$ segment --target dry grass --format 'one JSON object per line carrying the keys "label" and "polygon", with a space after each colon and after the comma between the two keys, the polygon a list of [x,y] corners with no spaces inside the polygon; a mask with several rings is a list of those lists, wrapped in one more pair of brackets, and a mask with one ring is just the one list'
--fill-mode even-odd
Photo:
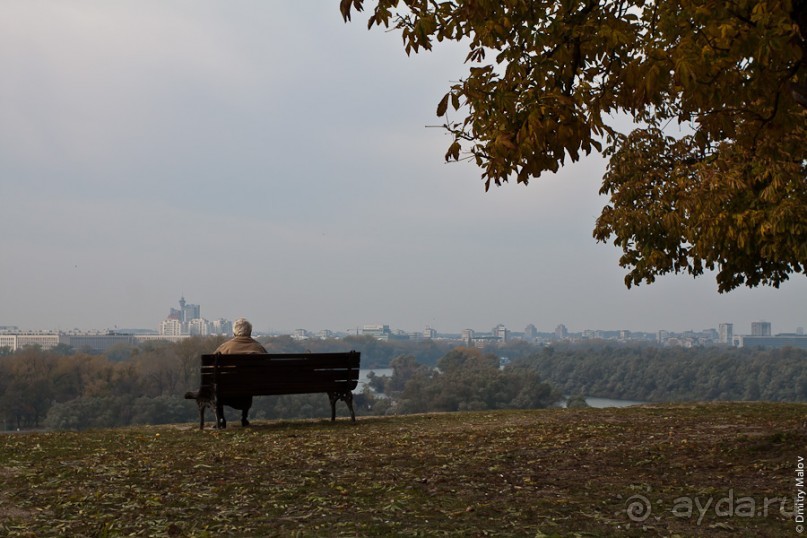
{"label": "dry grass", "polygon": [[[91,431],[11,434],[0,435],[0,535],[33,537],[52,536],[342,536],[419,535],[482,536],[783,536],[796,534],[792,515],[797,457],[807,457],[806,404],[727,403],[723,404],[646,406],[622,409],[506,411],[359,419],[359,423],[318,421],[257,422],[251,427],[199,431],[196,424]],[[645,499],[651,503],[649,514],[640,510]],[[782,514],[777,498],[788,498]]]}

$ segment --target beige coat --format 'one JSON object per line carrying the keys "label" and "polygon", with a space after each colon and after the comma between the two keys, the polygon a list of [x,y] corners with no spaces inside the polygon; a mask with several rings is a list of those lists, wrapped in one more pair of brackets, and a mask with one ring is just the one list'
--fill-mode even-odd
{"label": "beige coat", "polygon": [[256,354],[267,353],[266,349],[258,342],[249,336],[236,336],[225,342],[216,349],[215,353],[228,354]]}

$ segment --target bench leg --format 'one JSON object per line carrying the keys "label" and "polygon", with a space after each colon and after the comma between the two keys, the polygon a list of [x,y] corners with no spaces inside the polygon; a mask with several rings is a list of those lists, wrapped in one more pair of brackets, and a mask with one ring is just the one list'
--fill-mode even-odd
{"label": "bench leg", "polygon": [[354,423],[356,420],[353,404],[353,397],[352,392],[347,392],[345,395],[344,400],[348,407],[351,415],[351,419]]}
{"label": "bench leg", "polygon": [[216,409],[215,416],[216,414],[216,428],[221,429],[226,429],[226,420],[224,415],[223,406],[223,402],[217,400],[215,409]]}
{"label": "bench leg", "polygon": [[339,397],[337,393],[329,392],[328,394],[330,402],[332,414],[331,412],[331,420],[335,422],[336,414],[335,408],[336,406],[336,402],[338,401]]}
{"label": "bench leg", "polygon": [[201,390],[197,392],[187,392],[184,397],[187,399],[191,399],[195,400],[199,412],[200,422],[200,430],[204,430],[205,414],[205,410],[208,406],[214,409],[211,401],[207,394]]}
{"label": "bench leg", "polygon": [[349,392],[342,393],[330,392],[328,393],[332,411],[331,418],[332,421],[335,421],[336,415],[336,402],[341,399],[346,403],[350,412],[352,421],[354,422],[356,421],[354,409],[353,404],[353,397],[352,392],[348,391]]}

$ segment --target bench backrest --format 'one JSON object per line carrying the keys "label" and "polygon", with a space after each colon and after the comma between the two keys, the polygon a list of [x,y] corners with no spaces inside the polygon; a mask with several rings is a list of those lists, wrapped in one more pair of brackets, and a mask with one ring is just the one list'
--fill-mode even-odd
{"label": "bench backrest", "polygon": [[325,392],[342,392],[351,391],[356,388],[359,375],[360,353],[355,351],[335,353],[269,354],[247,354],[243,355],[207,354],[201,356],[201,387],[215,387],[219,397],[230,396],[294,394]]}

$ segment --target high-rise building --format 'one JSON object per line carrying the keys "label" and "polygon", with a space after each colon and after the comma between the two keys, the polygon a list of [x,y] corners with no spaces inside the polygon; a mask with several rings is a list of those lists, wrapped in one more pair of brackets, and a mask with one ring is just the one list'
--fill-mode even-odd
{"label": "high-rise building", "polygon": [[752,322],[751,329],[752,330],[751,335],[754,336],[771,336],[771,322],[760,321],[758,322]]}
{"label": "high-rise building", "polygon": [[564,324],[560,324],[556,327],[555,332],[555,334],[556,338],[562,340],[568,337],[568,330]]}
{"label": "high-rise building", "polygon": [[160,323],[159,334],[165,336],[179,336],[183,334],[182,327],[182,323],[178,320],[169,318]]}
{"label": "high-rise building", "polygon": [[208,321],[202,318],[193,318],[187,322],[188,334],[196,336],[206,336],[210,334],[210,327]]}
{"label": "high-rise building", "polygon": [[722,344],[733,344],[733,323],[721,323],[719,326],[719,342]]}
{"label": "high-rise building", "polygon": [[211,334],[224,335],[231,335],[233,332],[233,325],[231,321],[221,318],[210,322]]}
{"label": "high-rise building", "polygon": [[619,333],[619,340],[621,341],[625,341],[630,340],[631,336],[631,331],[627,330],[620,330]]}
{"label": "high-rise building", "polygon": [[196,304],[185,304],[182,308],[182,321],[187,323],[193,320],[201,318],[200,305]]}

